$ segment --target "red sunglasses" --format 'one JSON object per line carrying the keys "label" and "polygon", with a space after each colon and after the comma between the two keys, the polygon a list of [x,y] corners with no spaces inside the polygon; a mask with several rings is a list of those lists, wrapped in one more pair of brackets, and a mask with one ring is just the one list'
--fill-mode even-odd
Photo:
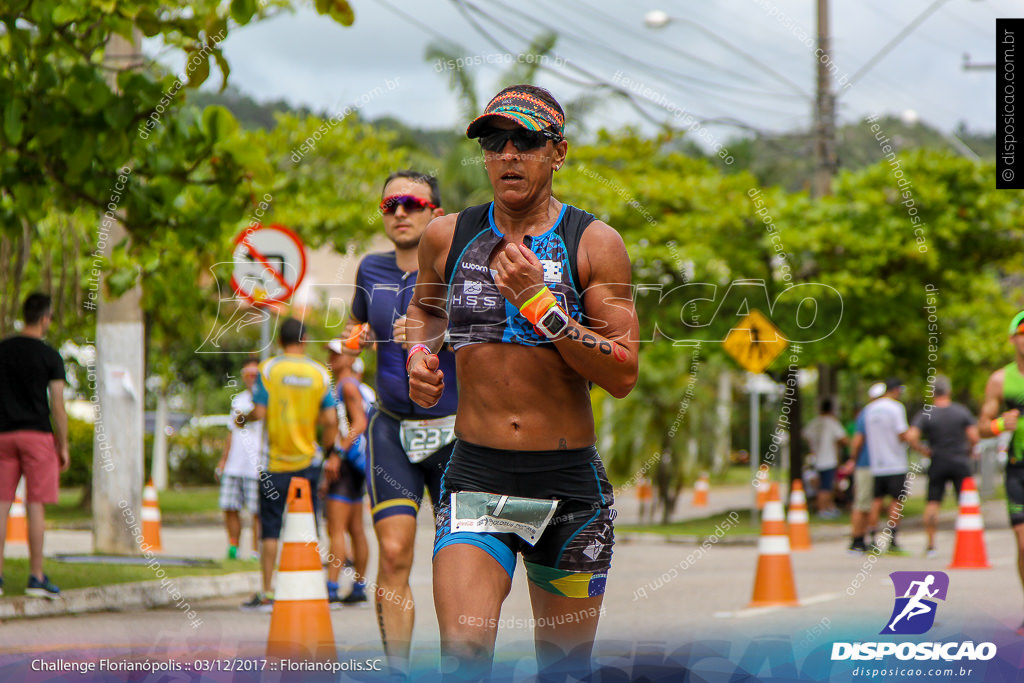
{"label": "red sunglasses", "polygon": [[393,214],[399,205],[407,212],[416,211],[420,211],[427,208],[433,209],[437,208],[436,205],[425,199],[411,195],[395,195],[386,198],[381,201],[379,208],[383,214]]}

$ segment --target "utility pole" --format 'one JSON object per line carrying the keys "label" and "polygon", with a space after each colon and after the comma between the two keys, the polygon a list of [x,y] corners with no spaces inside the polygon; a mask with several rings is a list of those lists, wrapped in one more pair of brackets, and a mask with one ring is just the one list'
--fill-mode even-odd
{"label": "utility pole", "polygon": [[[832,90],[832,77],[828,65],[832,63],[830,29],[830,0],[817,0],[817,37],[819,52],[817,51],[816,78],[814,154],[815,166],[812,184],[812,197],[816,199],[832,195],[832,181],[838,169],[836,129],[835,95]],[[819,398],[831,397],[835,403],[837,391],[837,372],[831,364],[824,363],[819,365]],[[802,468],[802,448],[798,433],[794,441],[800,460],[799,464]]]}
{"label": "utility pole", "polygon": [[[131,555],[140,553],[127,518],[128,510],[141,527],[141,498],[143,481],[145,372],[143,359],[144,327],[141,303],[141,288],[139,284],[115,299],[107,297],[104,277],[97,306],[95,375],[99,406],[94,442],[92,495],[94,552]],[[136,28],[131,42],[115,34],[111,35],[106,46],[104,63],[108,68],[108,84],[115,89],[117,71],[142,64],[138,47],[141,37]],[[104,255],[109,258],[115,246],[128,235],[118,218],[120,211],[116,205],[113,209],[114,218],[99,216],[101,233],[107,233]]]}
{"label": "utility pole", "polygon": [[[831,61],[830,16],[829,0],[817,0],[816,7],[817,43],[818,49],[815,53],[816,65],[816,91],[815,96],[813,149],[814,167],[811,185],[811,195],[815,200],[832,195],[832,180],[838,169],[836,130],[835,96],[832,90],[832,80],[829,68]],[[795,401],[789,426],[790,446],[790,481],[801,479],[804,461],[804,452],[802,436],[802,408],[796,366],[791,366],[785,375],[786,387],[794,387],[793,394]],[[831,364],[821,363],[818,367],[818,397],[834,397],[837,392],[835,368]]]}
{"label": "utility pole", "polygon": [[817,41],[820,52],[816,52],[816,89],[814,119],[814,173],[812,181],[811,194],[814,199],[831,195],[831,182],[838,167],[836,145],[835,98],[831,85],[831,76],[828,66],[831,62],[829,24],[829,0],[817,0]]}

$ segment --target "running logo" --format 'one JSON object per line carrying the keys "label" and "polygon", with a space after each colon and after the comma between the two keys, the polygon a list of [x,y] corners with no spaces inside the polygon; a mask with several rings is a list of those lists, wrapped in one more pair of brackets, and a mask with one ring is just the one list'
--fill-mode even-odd
{"label": "running logo", "polygon": [[879,634],[884,635],[896,634],[911,635],[925,634],[933,626],[937,607],[936,599],[945,601],[950,580],[946,573],[939,571],[897,571],[890,574],[896,595],[894,608],[887,624]]}

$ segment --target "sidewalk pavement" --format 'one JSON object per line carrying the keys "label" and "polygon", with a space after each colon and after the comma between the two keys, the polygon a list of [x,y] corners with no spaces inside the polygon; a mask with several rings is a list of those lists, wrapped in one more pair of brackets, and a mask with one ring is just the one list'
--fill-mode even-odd
{"label": "sidewalk pavement", "polygon": [[[165,583],[150,581],[68,590],[57,600],[20,597],[0,597],[0,621],[17,618],[158,607],[174,603]],[[226,538],[223,526],[210,524],[199,526],[163,526],[162,539],[165,551],[156,556],[222,559],[226,552]],[[250,594],[259,589],[259,572],[253,571],[213,576],[177,577],[173,581],[181,600],[190,601]],[[748,509],[753,495],[748,485],[714,486],[710,489],[708,507],[695,508],[690,505],[692,490],[685,491],[673,516],[673,521],[696,519],[739,509]],[[57,528],[46,530],[43,553],[48,559],[57,554],[92,553],[92,539],[90,530]],[[616,541],[631,544],[698,544],[704,539],[696,536],[621,532],[616,534]],[[619,523],[639,523],[639,506],[634,489],[615,490]],[[1004,503],[990,500],[983,507],[986,528],[998,529],[1007,527]],[[835,540],[848,536],[847,525],[816,524],[811,526],[813,541]],[[722,539],[722,545],[752,545],[757,543],[757,535],[730,536]],[[27,546],[23,544],[7,544],[7,557],[27,557]],[[371,547],[370,569],[375,566],[376,548],[368,513],[364,516]],[[946,511],[940,517],[940,529],[950,529],[956,516],[955,511]],[[433,534],[421,527],[432,528],[431,516],[424,514],[418,517],[419,532],[429,537]],[[249,552],[251,542],[250,529],[245,525],[240,551]],[[914,483],[913,497],[924,495],[924,477],[919,477]],[[903,527],[909,529],[922,528],[921,518],[904,519]]]}
{"label": "sidewalk pavement", "polygon": [[[176,604],[180,599],[190,603],[198,600],[251,593],[258,590],[260,583],[258,570],[209,576],[174,577],[172,590],[154,576],[154,580],[66,590],[55,600],[18,596],[0,597],[0,621],[17,618],[64,615],[91,612],[159,607]],[[165,550],[154,557],[179,557],[222,559],[226,552],[226,538],[224,528],[217,526],[187,527],[165,527],[160,534]],[[52,557],[58,554],[90,554],[92,550],[92,533],[88,530],[48,529],[44,537],[44,555],[48,565],[56,561]],[[9,544],[5,546],[7,558],[28,556],[27,544]],[[243,537],[247,544],[243,550],[249,551],[251,538],[247,527]],[[176,600],[172,595],[175,591],[180,595]]]}

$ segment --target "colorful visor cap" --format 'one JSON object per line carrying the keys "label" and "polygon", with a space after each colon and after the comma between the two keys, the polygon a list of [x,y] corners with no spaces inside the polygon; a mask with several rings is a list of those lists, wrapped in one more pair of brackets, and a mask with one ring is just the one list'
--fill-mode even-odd
{"label": "colorful visor cap", "polygon": [[511,120],[527,130],[539,131],[551,128],[561,136],[564,128],[564,117],[555,109],[533,94],[523,91],[512,90],[498,95],[488,104],[483,114],[473,120],[467,128],[467,138],[478,138],[482,130],[486,128],[486,123],[494,117],[501,117]]}

